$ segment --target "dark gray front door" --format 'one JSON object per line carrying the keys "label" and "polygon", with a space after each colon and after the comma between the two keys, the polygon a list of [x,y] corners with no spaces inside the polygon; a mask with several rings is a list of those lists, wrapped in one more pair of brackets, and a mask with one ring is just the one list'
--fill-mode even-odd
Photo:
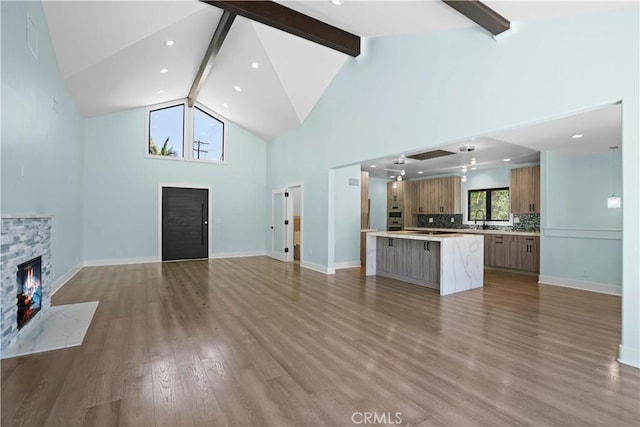
{"label": "dark gray front door", "polygon": [[208,189],[202,189],[167,187],[163,187],[162,194],[162,261],[171,260],[208,258]]}

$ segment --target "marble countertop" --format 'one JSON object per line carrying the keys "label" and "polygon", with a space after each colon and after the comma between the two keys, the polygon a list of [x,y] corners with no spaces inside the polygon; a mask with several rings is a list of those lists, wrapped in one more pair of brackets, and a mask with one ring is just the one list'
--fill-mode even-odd
{"label": "marble countertop", "polygon": [[394,238],[399,238],[403,239],[427,241],[436,241],[441,242],[446,240],[455,239],[463,239],[466,237],[471,237],[471,236],[459,233],[441,234],[426,234],[416,233],[409,231],[383,231],[379,232],[371,232],[367,233],[367,236],[381,237]]}
{"label": "marble countertop", "polygon": [[3,219],[48,219],[53,217],[51,215],[41,214],[2,214],[1,217]]}
{"label": "marble countertop", "polygon": [[462,229],[440,228],[414,227],[405,227],[405,230],[412,231],[446,231],[454,233],[479,234],[497,234],[527,236],[540,236],[539,232],[512,231],[504,230],[493,230],[471,229]]}

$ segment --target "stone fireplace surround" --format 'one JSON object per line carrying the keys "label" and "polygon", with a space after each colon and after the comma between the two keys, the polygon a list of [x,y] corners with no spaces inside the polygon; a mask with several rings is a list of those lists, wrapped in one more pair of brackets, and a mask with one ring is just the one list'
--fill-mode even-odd
{"label": "stone fireplace surround", "polygon": [[[0,350],[3,352],[42,319],[43,315],[51,305],[52,278],[51,263],[51,217],[43,215],[2,215],[1,222],[0,260],[1,265],[0,272],[1,283],[0,296]],[[17,327],[17,266],[39,256],[42,257],[41,266],[42,306],[40,311],[19,331]]]}

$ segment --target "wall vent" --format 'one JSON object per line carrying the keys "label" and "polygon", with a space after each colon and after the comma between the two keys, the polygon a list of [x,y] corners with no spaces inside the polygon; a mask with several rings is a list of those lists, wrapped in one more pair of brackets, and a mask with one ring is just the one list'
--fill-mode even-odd
{"label": "wall vent", "polygon": [[452,155],[456,153],[444,150],[433,150],[431,151],[430,151],[414,154],[407,156],[407,157],[418,160],[426,160]]}

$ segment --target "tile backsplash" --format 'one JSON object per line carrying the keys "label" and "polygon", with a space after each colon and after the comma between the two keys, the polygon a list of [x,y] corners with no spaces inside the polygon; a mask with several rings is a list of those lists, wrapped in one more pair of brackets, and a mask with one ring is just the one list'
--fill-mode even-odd
{"label": "tile backsplash", "polygon": [[[478,225],[467,225],[463,224],[463,214],[425,214],[417,217],[417,227],[440,228],[468,229],[481,228],[481,223],[479,220]],[[518,214],[514,215],[514,221],[517,217],[520,223],[515,223],[511,226],[503,226],[491,225],[486,228],[493,230],[518,231],[525,231],[540,232],[540,214],[536,213],[530,214]],[[429,222],[430,217],[433,221]]]}
{"label": "tile backsplash", "polygon": [[[463,214],[421,214],[417,216],[417,227],[444,228],[454,228],[458,229],[465,228],[463,225]],[[433,222],[429,222],[429,218],[433,218]],[[451,222],[452,217],[454,221]]]}

